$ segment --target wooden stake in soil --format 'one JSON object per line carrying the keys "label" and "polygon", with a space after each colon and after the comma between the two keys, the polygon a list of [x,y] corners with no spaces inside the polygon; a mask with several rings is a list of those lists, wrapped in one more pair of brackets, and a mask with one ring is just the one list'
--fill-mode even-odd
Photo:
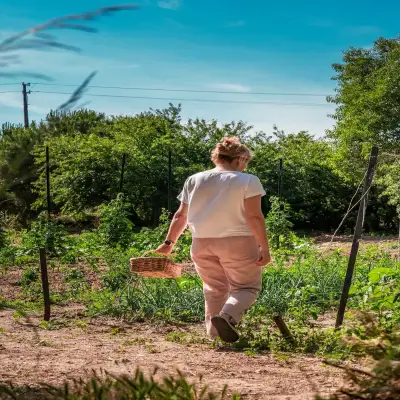
{"label": "wooden stake in soil", "polygon": [[46,184],[47,200],[47,204],[48,218],[50,218],[51,208],[51,203],[50,184],[50,173],[49,154],[49,148],[50,147],[46,146]]}
{"label": "wooden stake in soil", "polygon": [[124,173],[126,161],[126,155],[125,152],[122,156],[121,174],[120,177],[119,193],[121,193],[123,188],[124,178]]}
{"label": "wooden stake in soil", "polygon": [[360,202],[356,224],[348,264],[338,312],[335,326],[338,330],[343,323],[346,306],[353,275],[354,269],[359,247],[359,241],[361,237],[367,203],[367,195],[371,186],[375,169],[377,163],[378,151],[378,147],[373,147],[371,151],[368,168]]}
{"label": "wooden stake in soil", "polygon": [[170,149],[169,148],[168,155],[168,212],[170,216],[172,213],[172,154]]}
{"label": "wooden stake in soil", "polygon": [[278,198],[281,199],[282,191],[282,184],[283,166],[283,160],[281,157],[279,160],[278,183]]}
{"label": "wooden stake in soil", "polygon": [[44,300],[44,320],[49,322],[50,318],[50,298],[49,289],[48,276],[47,267],[46,256],[46,252],[44,248],[40,248],[40,261],[41,271],[42,285]]}
{"label": "wooden stake in soil", "polygon": [[284,321],[281,316],[276,316],[272,318],[280,331],[282,335],[288,342],[293,343],[295,342],[293,337],[285,322]]}

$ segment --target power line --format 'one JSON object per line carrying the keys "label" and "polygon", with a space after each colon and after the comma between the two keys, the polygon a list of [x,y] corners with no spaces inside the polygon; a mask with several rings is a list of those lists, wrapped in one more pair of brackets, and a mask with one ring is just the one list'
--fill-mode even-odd
{"label": "power line", "polygon": [[0,86],[11,86],[20,85],[20,82],[16,82],[18,83],[0,83]]}
{"label": "power line", "polygon": [[1,91],[0,94],[7,93],[18,93],[21,91],[17,90],[19,91],[16,90],[14,91]]}
{"label": "power line", "polygon": [[[222,103],[245,104],[267,104],[271,105],[292,106],[301,106],[324,107],[329,106],[329,104],[317,103],[290,103],[262,101],[231,100],[207,99],[185,98],[175,98],[161,97],[139,96],[118,95],[104,94],[94,94],[86,93],[85,96],[99,97],[118,98],[145,99],[155,100],[176,101],[187,101],[211,103]],[[68,92],[42,91],[32,91],[32,93],[57,94],[68,95],[72,95],[72,93]]]}
{"label": "power line", "polygon": [[[231,94],[242,95],[265,95],[288,96],[296,96],[319,97],[326,97],[330,95],[325,94],[299,93],[268,92],[244,92],[232,91],[210,90],[183,89],[152,88],[140,87],[130,87],[108,86],[91,85],[87,88],[115,89],[122,90],[130,90],[153,91],[178,92],[199,93]],[[76,87],[80,85],[66,84],[42,83],[31,83],[37,85],[51,86],[68,87]]]}

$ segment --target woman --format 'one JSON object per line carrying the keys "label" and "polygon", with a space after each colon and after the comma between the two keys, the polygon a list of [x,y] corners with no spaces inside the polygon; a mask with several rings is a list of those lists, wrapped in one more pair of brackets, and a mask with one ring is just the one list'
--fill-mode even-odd
{"label": "woman", "polygon": [[252,157],[250,150],[235,137],[225,137],[215,148],[212,153],[212,160],[215,165],[214,169],[196,174],[188,178],[179,197],[181,204],[172,221],[166,240],[157,250],[158,254],[169,255],[180,236],[188,224],[193,238],[191,254],[197,271],[203,282],[205,302],[205,317],[207,332],[212,337],[219,336],[224,342],[235,342],[240,338],[235,328],[248,308],[254,303],[261,289],[262,281],[262,267],[271,261],[265,225],[265,220],[261,210],[261,197],[266,194],[259,180],[255,175],[243,173]]}

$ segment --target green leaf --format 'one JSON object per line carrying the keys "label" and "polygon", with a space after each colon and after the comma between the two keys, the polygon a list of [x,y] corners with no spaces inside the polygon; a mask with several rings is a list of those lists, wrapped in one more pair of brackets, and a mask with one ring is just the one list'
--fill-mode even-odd
{"label": "green leaf", "polygon": [[383,267],[381,268],[377,268],[373,270],[369,273],[369,281],[375,283],[377,283],[381,281],[382,277],[387,276],[391,276],[395,274],[395,270],[392,268],[387,268]]}

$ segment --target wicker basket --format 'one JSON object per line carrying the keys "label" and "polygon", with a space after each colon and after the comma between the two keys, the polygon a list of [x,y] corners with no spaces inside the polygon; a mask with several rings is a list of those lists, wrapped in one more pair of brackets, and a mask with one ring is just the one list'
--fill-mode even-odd
{"label": "wicker basket", "polygon": [[146,257],[146,252],[142,257],[130,259],[131,271],[135,273],[146,277],[159,278],[179,278],[182,273],[182,269],[180,265],[174,264],[173,260],[169,257]]}

